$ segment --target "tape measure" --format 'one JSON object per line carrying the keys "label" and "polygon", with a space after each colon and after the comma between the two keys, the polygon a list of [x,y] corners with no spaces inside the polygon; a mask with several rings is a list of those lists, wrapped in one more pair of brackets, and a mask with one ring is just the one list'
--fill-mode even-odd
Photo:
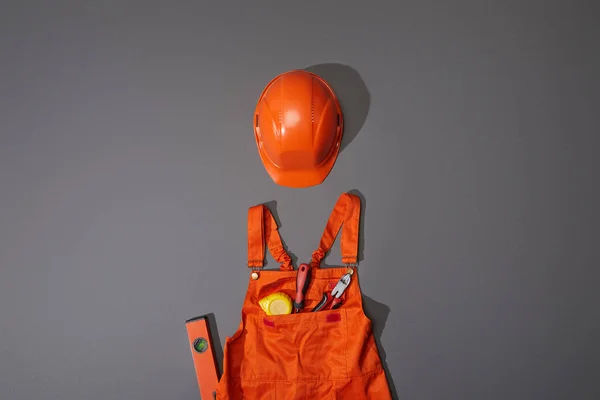
{"label": "tape measure", "polygon": [[292,311],[292,300],[290,296],[282,292],[275,292],[259,300],[259,304],[264,311],[268,315],[277,315],[290,314]]}

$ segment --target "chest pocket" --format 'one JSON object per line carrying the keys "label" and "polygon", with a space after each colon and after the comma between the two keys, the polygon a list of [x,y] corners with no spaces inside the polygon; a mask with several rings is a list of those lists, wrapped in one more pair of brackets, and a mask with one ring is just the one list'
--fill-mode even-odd
{"label": "chest pocket", "polygon": [[346,356],[347,338],[347,318],[345,310],[339,309],[318,312],[271,316],[259,316],[256,349],[257,358],[253,369],[259,379],[276,380],[310,381],[343,379],[347,378],[347,360]]}

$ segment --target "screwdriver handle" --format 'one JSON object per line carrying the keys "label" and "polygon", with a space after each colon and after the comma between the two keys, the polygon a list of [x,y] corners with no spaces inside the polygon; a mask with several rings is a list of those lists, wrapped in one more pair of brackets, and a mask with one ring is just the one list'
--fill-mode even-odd
{"label": "screwdriver handle", "polygon": [[296,286],[296,294],[293,305],[296,313],[299,313],[304,306],[304,298],[308,289],[310,283],[311,275],[311,267],[307,264],[301,264],[298,269],[297,275]]}

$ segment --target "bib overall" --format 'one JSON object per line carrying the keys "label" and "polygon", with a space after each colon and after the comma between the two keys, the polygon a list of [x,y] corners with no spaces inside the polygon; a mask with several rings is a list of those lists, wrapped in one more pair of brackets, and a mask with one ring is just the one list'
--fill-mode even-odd
{"label": "bib overall", "polygon": [[[217,390],[217,400],[276,400],[309,399],[388,400],[392,398],[374,339],[370,320],[364,315],[357,271],[360,210],[360,198],[345,192],[339,198],[328,221],[318,248],[311,256],[312,274],[301,313],[268,316],[258,304],[260,299],[274,292],[283,292],[294,298],[296,291],[296,275],[290,258],[282,244],[274,218],[266,206],[258,205],[250,208],[248,214],[248,266],[253,269],[243,306],[241,322],[234,335],[226,339],[224,350],[224,371]],[[324,292],[331,291],[338,281],[349,269],[353,272],[350,284],[341,296],[342,304],[340,308],[310,312],[321,299]],[[340,228],[342,261],[347,267],[320,269],[321,262],[333,244]],[[281,265],[280,270],[263,270],[265,246]]]}

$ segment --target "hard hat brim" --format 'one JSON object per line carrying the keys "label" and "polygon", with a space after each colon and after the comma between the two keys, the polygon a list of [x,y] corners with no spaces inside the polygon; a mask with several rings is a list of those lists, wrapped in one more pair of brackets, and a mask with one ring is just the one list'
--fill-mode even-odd
{"label": "hard hat brim", "polygon": [[314,186],[321,184],[327,177],[330,173],[336,161],[339,151],[340,143],[338,142],[334,153],[321,164],[317,167],[303,170],[283,170],[276,166],[264,152],[259,147],[259,154],[266,171],[274,182],[279,185],[294,188],[302,188]]}

